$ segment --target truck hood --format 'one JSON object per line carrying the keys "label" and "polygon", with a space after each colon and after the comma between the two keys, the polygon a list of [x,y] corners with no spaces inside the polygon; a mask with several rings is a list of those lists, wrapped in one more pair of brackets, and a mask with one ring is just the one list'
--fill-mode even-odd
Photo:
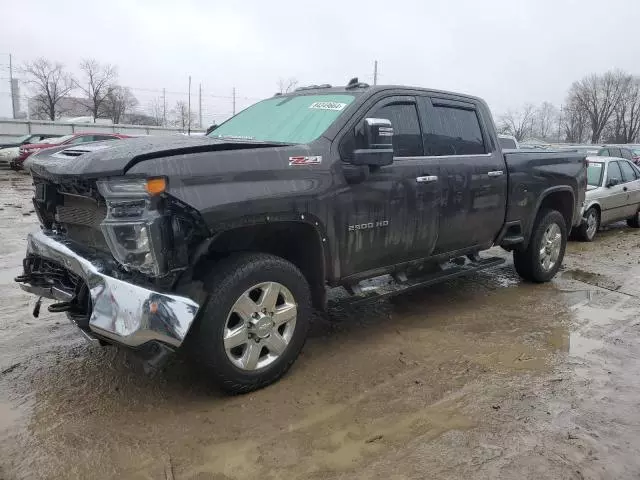
{"label": "truck hood", "polygon": [[62,177],[73,176],[86,179],[124,175],[128,169],[134,165],[149,159],[215,151],[260,148],[275,148],[283,144],[251,141],[217,140],[206,137],[198,137],[148,136],[115,141],[95,142],[85,146],[79,145],[64,149],[52,149],[52,153],[44,152],[40,153],[34,160],[30,170],[39,176],[53,180]]}

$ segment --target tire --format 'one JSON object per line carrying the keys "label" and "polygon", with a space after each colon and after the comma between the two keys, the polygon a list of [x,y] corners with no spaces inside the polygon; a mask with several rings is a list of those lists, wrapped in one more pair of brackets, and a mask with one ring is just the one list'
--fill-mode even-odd
{"label": "tire", "polygon": [[[189,351],[208,371],[219,388],[231,394],[245,393],[262,388],[274,382],[287,372],[300,353],[306,340],[312,314],[310,290],[306,279],[296,266],[280,257],[259,253],[239,253],[227,258],[213,265],[212,273],[204,279],[204,287],[209,296],[188,336],[186,346]],[[277,292],[270,308],[265,312],[259,310],[269,304],[267,292]],[[278,317],[279,309],[281,321],[295,314],[293,319],[276,327],[272,326]],[[252,317],[248,312],[256,307]],[[245,343],[234,346],[239,340]],[[225,334],[229,343],[225,344]]]}
{"label": "tire", "polygon": [[[561,266],[567,244],[567,230],[564,218],[557,210],[542,210],[538,215],[534,224],[527,249],[520,251],[514,251],[514,265],[518,274],[525,280],[537,283],[547,282],[553,278]],[[553,238],[559,243],[549,244],[548,235],[556,231],[561,236]],[[546,269],[542,262],[549,257],[555,261],[549,263]],[[542,254],[543,238],[545,241],[544,245],[551,249]]]}
{"label": "tire", "polygon": [[636,228],[640,228],[640,209],[634,216],[628,219],[627,220],[627,224],[629,227]]}
{"label": "tire", "polygon": [[596,207],[592,207],[587,210],[584,216],[586,221],[577,228],[577,234],[579,239],[584,241],[589,242],[593,241],[599,229],[600,225],[600,213]]}

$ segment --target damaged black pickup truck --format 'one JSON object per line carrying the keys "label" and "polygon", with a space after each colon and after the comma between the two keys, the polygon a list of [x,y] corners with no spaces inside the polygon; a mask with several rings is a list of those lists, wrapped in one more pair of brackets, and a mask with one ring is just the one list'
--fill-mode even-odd
{"label": "damaged black pickup truck", "polygon": [[568,231],[578,224],[586,187],[585,156],[570,152],[502,152],[488,107],[482,100],[470,96],[418,88],[367,85],[353,80],[347,87],[314,86],[261,101],[226,121],[204,138],[147,137],[43,152],[33,161],[34,202],[42,228],[29,236],[23,274],[16,279],[24,290],[57,301],[47,306],[51,312],[64,312],[91,340],[133,348],[155,359],[182,347],[205,365],[216,383],[229,392],[246,392],[272,383],[285,373],[298,356],[305,342],[313,310],[326,310],[328,289],[340,286],[350,294],[345,301],[390,294],[500,264],[502,257],[480,257],[479,252],[498,245],[512,251],[516,270],[526,280],[545,283],[557,273],[563,259]]}

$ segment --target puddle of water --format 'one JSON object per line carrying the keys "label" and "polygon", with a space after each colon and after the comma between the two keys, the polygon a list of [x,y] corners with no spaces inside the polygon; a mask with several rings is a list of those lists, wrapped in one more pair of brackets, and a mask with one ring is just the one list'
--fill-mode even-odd
{"label": "puddle of water", "polygon": [[0,402],[0,432],[5,431],[16,425],[21,418],[22,418],[23,414],[17,407],[10,405],[6,403]]}

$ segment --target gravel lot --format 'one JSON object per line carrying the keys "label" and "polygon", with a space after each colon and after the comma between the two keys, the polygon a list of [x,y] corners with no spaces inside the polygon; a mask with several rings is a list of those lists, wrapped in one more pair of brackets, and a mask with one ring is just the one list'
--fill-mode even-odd
{"label": "gravel lot", "polygon": [[533,285],[520,282],[509,261],[505,266],[334,316],[334,322],[318,320],[301,358],[281,382],[261,391],[238,397],[223,397],[209,386],[204,376],[178,357],[159,375],[147,376],[136,359],[117,349],[90,346],[64,316],[43,311],[37,320],[30,315],[36,299],[22,292],[11,280],[20,273],[27,232],[38,227],[32,208],[30,177],[0,170],[0,479],[69,478],[196,479],[437,479],[483,478],[544,479],[638,479],[640,468],[640,232],[620,225],[600,233],[593,244],[570,242],[562,273],[549,285]]}

